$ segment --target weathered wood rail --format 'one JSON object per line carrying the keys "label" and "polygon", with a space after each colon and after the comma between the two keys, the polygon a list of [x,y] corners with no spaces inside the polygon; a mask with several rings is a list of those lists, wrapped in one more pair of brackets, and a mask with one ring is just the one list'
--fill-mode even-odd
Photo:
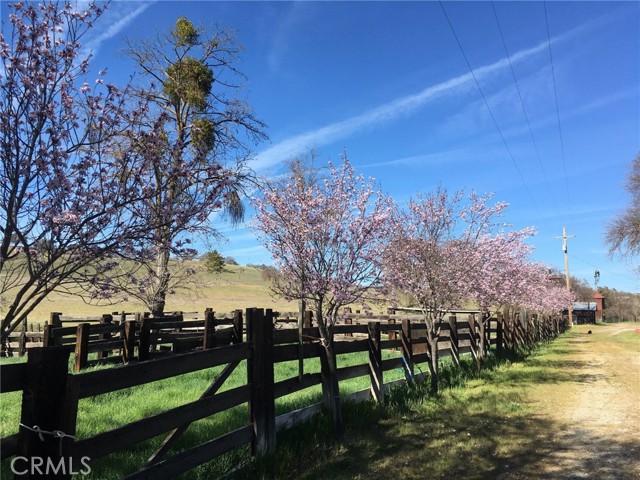
{"label": "weathered wood rail", "polygon": [[87,367],[103,363],[127,363],[134,360],[147,360],[169,352],[178,353],[209,348],[230,343],[233,333],[234,325],[242,321],[241,310],[217,318],[211,309],[207,309],[203,315],[196,312],[185,314],[178,312],[155,318],[143,313],[120,313],[106,314],[99,318],[76,318],[64,317],[58,312],[53,312],[48,322],[38,323],[35,332],[33,323],[29,323],[32,333],[26,329],[27,322],[23,323],[23,332],[11,334],[16,337],[20,337],[18,343],[10,344],[10,350],[22,355],[26,353],[26,349],[38,346],[63,346],[74,355],[74,371],[79,371]]}
{"label": "weathered wood rail", "polygon": [[[225,367],[199,399],[81,440],[40,435],[22,426],[16,434],[0,439],[2,458],[18,455],[28,458],[47,457],[52,459],[89,457],[91,461],[128,448],[164,433],[169,434],[146,464],[125,478],[132,479],[170,479],[237,447],[248,446],[253,455],[275,449],[276,432],[309,418],[322,408],[323,403],[317,403],[283,415],[275,415],[275,401],[280,397],[321,384],[326,404],[329,390],[324,348],[320,345],[318,328],[306,326],[302,330],[274,328],[276,318],[272,310],[247,309],[244,317],[237,312],[227,328],[219,331],[210,327],[215,318],[211,314],[196,326],[204,331],[201,337],[207,348],[148,360],[132,358],[129,364],[106,369],[73,374],[68,372],[69,344],[30,349],[27,363],[2,365],[0,373],[0,393],[23,391],[20,424],[51,432],[58,431],[75,436],[80,400],[218,366]],[[338,381],[365,376],[370,378],[370,387],[342,398],[357,401],[371,398],[384,403],[385,391],[398,383],[420,380],[429,373],[415,374],[416,366],[429,360],[425,324],[408,315],[394,319],[395,323],[358,319],[361,323],[333,326],[336,355],[368,351],[369,362],[363,364],[338,367]],[[558,334],[561,324],[557,319],[531,317],[507,319],[498,316],[488,322],[490,328],[485,328],[486,346],[499,350],[546,339]],[[167,455],[174,443],[192,422],[247,403],[248,423],[190,449],[171,456]],[[463,354],[477,355],[481,343],[479,323],[473,315],[463,319],[452,315],[444,322],[438,348],[440,357],[450,356],[455,364]],[[143,318],[139,341],[146,335],[149,345],[170,341],[187,322]],[[302,373],[292,378],[274,381],[275,364],[301,359],[320,358],[322,367],[320,373]],[[96,351],[109,348],[114,336],[124,335],[131,320],[122,325],[97,326],[84,323],[78,326],[79,337],[90,338],[93,327],[97,336],[111,334],[111,338],[102,338],[93,345]],[[247,384],[221,392],[225,381],[244,361],[246,365]],[[385,383],[385,373],[396,368],[404,371],[404,379]],[[389,358],[383,358],[383,350],[394,352]]]}

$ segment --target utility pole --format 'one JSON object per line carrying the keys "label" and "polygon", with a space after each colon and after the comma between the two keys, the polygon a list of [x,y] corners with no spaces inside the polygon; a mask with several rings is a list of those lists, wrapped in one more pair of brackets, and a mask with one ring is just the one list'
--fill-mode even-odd
{"label": "utility pole", "polygon": [[[554,237],[558,239],[561,238],[563,239],[563,249],[565,261],[565,265],[566,287],[568,292],[571,292],[570,285],[570,279],[568,259],[568,254],[567,239],[575,237],[575,235],[568,236],[566,232],[566,227],[563,227],[563,233],[562,237]],[[570,328],[573,327],[572,311],[572,307],[571,302],[568,306],[568,325]]]}

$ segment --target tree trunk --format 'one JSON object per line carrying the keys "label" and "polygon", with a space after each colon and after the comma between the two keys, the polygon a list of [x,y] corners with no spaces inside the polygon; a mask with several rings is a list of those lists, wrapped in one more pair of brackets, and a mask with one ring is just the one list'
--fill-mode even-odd
{"label": "tree trunk", "polygon": [[316,318],[318,325],[322,343],[324,348],[325,358],[321,358],[321,363],[326,364],[322,367],[326,391],[323,392],[325,403],[332,412],[334,423],[334,428],[337,435],[341,435],[344,431],[344,425],[342,416],[337,369],[337,362],[334,347],[333,336],[328,327],[326,321],[320,308],[316,308]]}
{"label": "tree trunk", "polygon": [[489,320],[490,316],[484,313],[481,313],[481,319],[479,323],[479,339],[480,341],[478,351],[478,357],[481,363],[483,362],[486,357],[487,350],[486,339],[486,325]]}
{"label": "tree trunk", "polygon": [[431,333],[429,333],[429,337],[428,341],[430,361],[429,362],[431,390],[431,394],[437,394],[439,386],[439,368],[438,364],[439,356],[437,342],[438,338]]}
{"label": "tree trunk", "polygon": [[170,275],[169,268],[170,253],[168,249],[158,248],[156,256],[156,282],[153,288],[153,295],[148,306],[154,317],[163,315],[165,307]]}
{"label": "tree trunk", "polygon": [[333,346],[333,341],[325,348],[326,350],[327,359],[329,370],[328,395],[329,405],[333,415],[334,424],[334,428],[337,435],[342,435],[344,431],[344,424],[342,414],[340,398],[339,385],[337,374],[337,364],[335,352]]}
{"label": "tree trunk", "polygon": [[[1,328],[1,338],[2,342],[8,342],[9,334],[13,332],[17,327],[21,325],[26,317],[26,313],[28,313],[34,308],[32,307],[28,308],[24,311],[17,313],[18,307],[16,303],[12,303],[9,308],[4,317],[2,321]],[[21,290],[24,290],[25,286],[21,286]]]}

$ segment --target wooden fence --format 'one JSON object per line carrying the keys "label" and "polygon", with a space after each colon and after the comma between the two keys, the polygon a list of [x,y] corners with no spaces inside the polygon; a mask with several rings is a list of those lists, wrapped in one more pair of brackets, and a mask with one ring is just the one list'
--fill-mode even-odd
{"label": "wooden fence", "polygon": [[[19,433],[1,439],[0,451],[3,459],[17,454],[25,458],[48,457],[56,464],[60,459],[88,457],[94,460],[163,434],[168,434],[160,447],[140,469],[125,478],[132,479],[169,479],[236,448],[248,445],[252,454],[274,450],[277,430],[289,427],[314,415],[324,404],[319,403],[279,416],[275,414],[276,398],[321,384],[326,403],[329,386],[326,351],[319,343],[318,327],[290,328],[273,328],[277,323],[272,310],[247,309],[245,317],[237,314],[229,329],[220,335],[204,321],[204,336],[209,348],[101,370],[72,374],[68,372],[69,348],[64,345],[29,349],[27,363],[2,365],[0,373],[0,393],[23,391]],[[371,387],[343,398],[358,401],[371,398],[384,403],[385,391],[395,384],[422,379],[427,373],[415,374],[416,365],[429,360],[424,323],[408,316],[372,321],[354,314],[351,325],[336,325],[333,329],[336,353],[369,352],[369,363],[338,368],[338,381],[364,376],[370,377]],[[220,374],[204,391],[200,399],[87,438],[75,440],[79,400],[217,366],[225,366]],[[560,322],[546,318],[506,319],[499,316],[488,323],[487,344],[499,350],[552,337],[559,331]],[[175,442],[192,422],[247,403],[249,422],[241,427],[169,457],[168,453]],[[451,356],[455,364],[463,354],[477,355],[480,342],[478,321],[471,315],[466,318],[448,317],[438,346],[440,357]],[[273,379],[275,363],[320,357],[321,372],[303,374],[277,382]],[[246,360],[247,384],[220,392],[226,379]],[[150,343],[163,341],[164,329],[157,330],[153,322],[143,320],[139,340],[145,350],[143,338],[147,336]],[[385,383],[385,372],[402,368],[406,379]],[[91,337],[91,328],[79,325],[81,338]],[[96,335],[120,335],[121,331],[102,329]],[[382,350],[394,350],[395,357],[383,359]],[[97,351],[108,346],[114,339],[103,339]],[[165,329],[180,328],[167,320]],[[124,322],[125,343],[128,322]]]}

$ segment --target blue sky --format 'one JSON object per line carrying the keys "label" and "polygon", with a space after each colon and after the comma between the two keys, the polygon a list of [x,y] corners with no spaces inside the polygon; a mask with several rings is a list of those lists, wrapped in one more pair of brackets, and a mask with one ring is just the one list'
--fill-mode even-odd
{"label": "blue sky", "polygon": [[[596,267],[601,273],[600,284],[637,293],[640,285],[632,264],[608,258],[604,238],[606,224],[631,201],[623,188],[629,165],[640,151],[640,2],[547,2],[532,2],[495,2],[495,12],[490,2],[443,2],[451,27],[438,2],[148,2],[116,1],[96,26],[86,46],[95,52],[94,71],[107,66],[110,82],[125,82],[133,67],[117,51],[124,46],[123,38],[148,38],[171,27],[179,15],[207,27],[223,26],[235,29],[245,49],[239,67],[248,78],[243,94],[267,126],[270,140],[257,146],[251,166],[262,176],[282,174],[282,161],[315,147],[319,164],[338,157],[345,148],[356,170],[379,181],[383,190],[402,203],[418,192],[430,192],[440,183],[451,190],[462,188],[495,193],[495,200],[510,202],[507,218],[515,227],[536,226],[534,259],[563,270],[562,227],[576,237],[569,240],[570,273],[592,282]],[[221,225],[228,242],[212,246],[243,263],[270,263],[269,255],[257,243],[250,228]]]}

